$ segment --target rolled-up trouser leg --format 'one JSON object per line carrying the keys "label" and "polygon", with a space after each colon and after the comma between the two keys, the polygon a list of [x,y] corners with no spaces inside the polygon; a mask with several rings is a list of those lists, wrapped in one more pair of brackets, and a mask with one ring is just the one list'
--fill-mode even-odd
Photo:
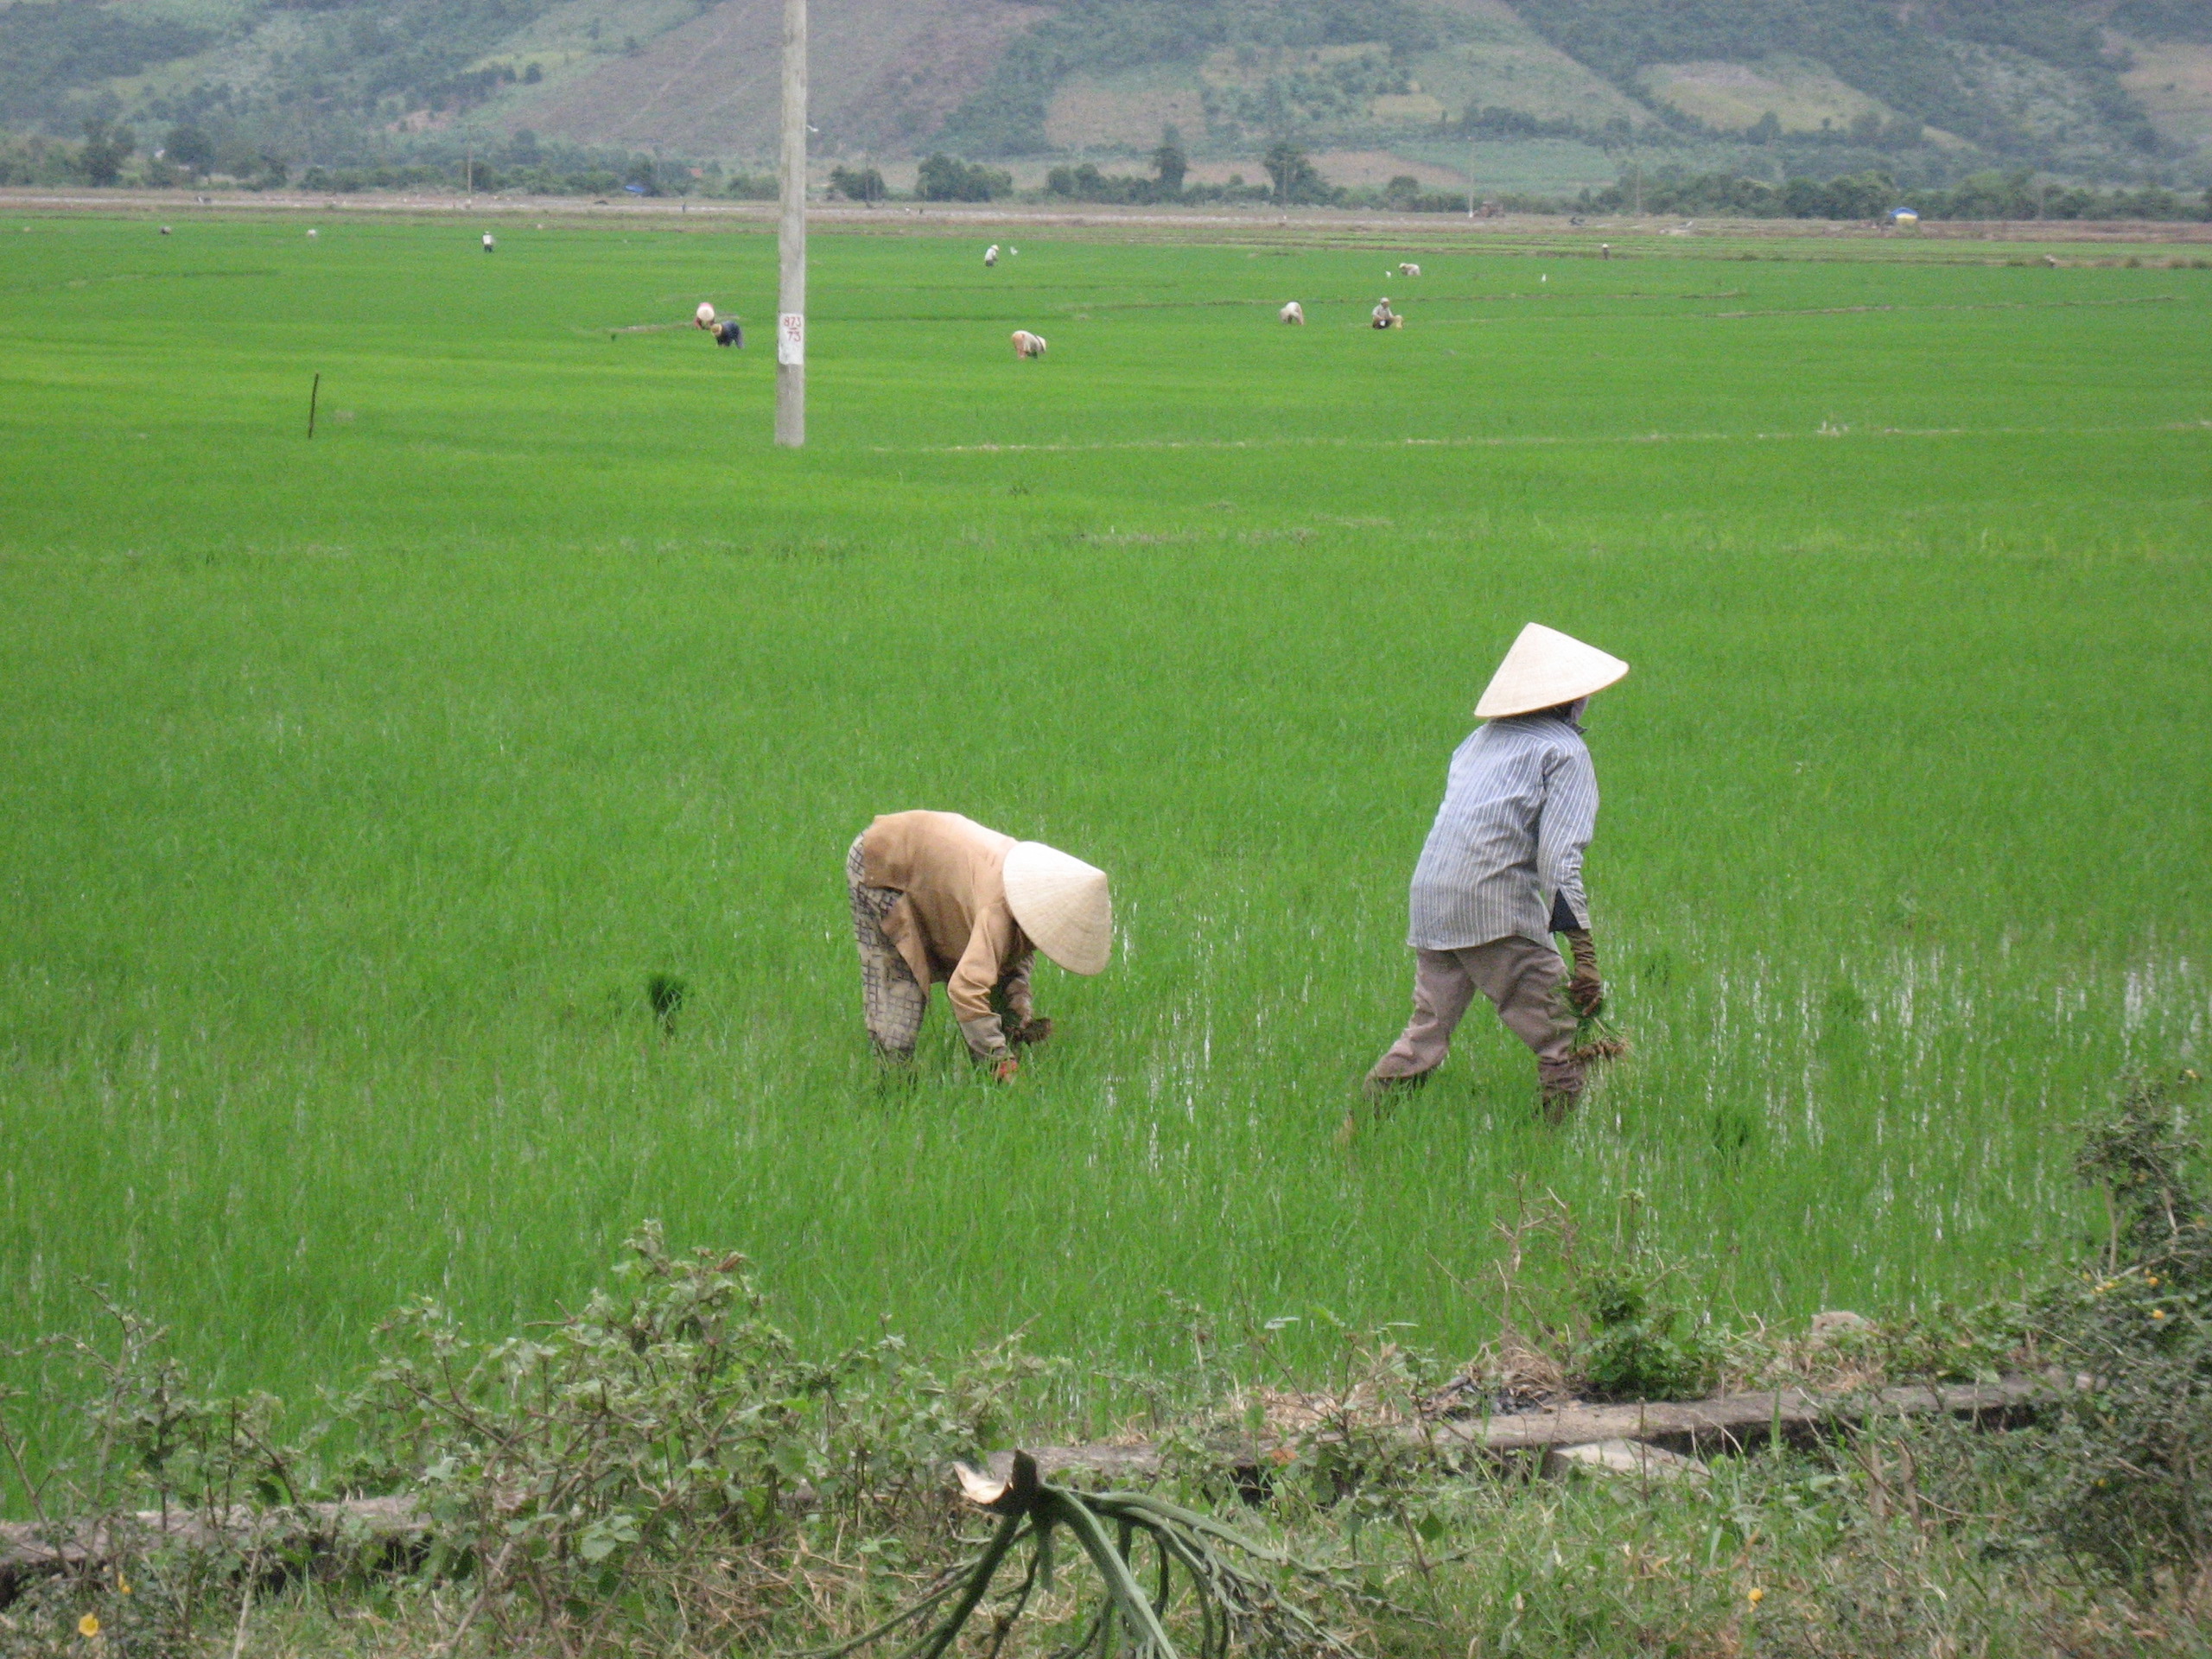
{"label": "rolled-up trouser leg", "polygon": [[927,1003],[927,992],[915,980],[906,962],[882,931],[881,920],[901,896],[899,890],[868,886],[863,882],[864,864],[861,837],[856,837],[849,852],[846,870],[856,944],[861,968],[864,1021],[876,1049],[888,1058],[911,1059]]}
{"label": "rolled-up trouser leg", "polygon": [[1421,950],[1416,951],[1413,1015],[1402,1033],[1370,1071],[1370,1082],[1390,1083],[1425,1077],[1444,1063],[1452,1033],[1471,1003],[1477,987],[1459,959],[1461,953]]}
{"label": "rolled-up trouser leg", "polygon": [[1572,1054],[1576,1026],[1560,991],[1565,970],[1559,953],[1551,944],[1515,936],[1454,952],[1471,983],[1495,1004],[1502,1022],[1529,1046],[1536,1058],[1540,1083],[1547,1096],[1573,1097],[1584,1087],[1584,1064]]}

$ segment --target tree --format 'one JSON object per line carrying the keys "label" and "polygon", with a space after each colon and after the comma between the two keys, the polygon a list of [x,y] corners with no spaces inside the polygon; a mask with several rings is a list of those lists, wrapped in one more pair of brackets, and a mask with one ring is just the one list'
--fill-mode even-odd
{"label": "tree", "polygon": [[1745,131],[1745,137],[1748,142],[1757,144],[1770,144],[1781,137],[1783,130],[1775,111],[1768,111]]}
{"label": "tree", "polygon": [[1333,194],[1303,149],[1288,139],[1281,139],[1272,145],[1262,158],[1262,165],[1272,179],[1279,204],[1325,203],[1332,200]]}
{"label": "tree", "polygon": [[1013,183],[1010,174],[980,165],[962,162],[939,152],[924,160],[918,172],[918,193],[925,200],[986,200],[1012,194]]}
{"label": "tree", "polygon": [[836,166],[830,171],[830,181],[832,190],[848,199],[872,205],[882,200],[886,194],[885,181],[880,171],[872,166],[856,169]]}
{"label": "tree", "polygon": [[214,143],[203,130],[189,125],[179,125],[172,128],[166,136],[163,147],[167,160],[194,174],[203,173],[213,166],[215,156]]}
{"label": "tree", "polygon": [[1151,162],[1158,178],[1161,194],[1167,197],[1180,195],[1187,169],[1187,156],[1180,143],[1179,130],[1170,124],[1163,128],[1161,143],[1153,154]]}
{"label": "tree", "polygon": [[119,175],[122,164],[134,150],[137,143],[128,129],[95,118],[85,123],[86,139],[79,156],[79,166],[88,183],[100,187],[114,185]]}

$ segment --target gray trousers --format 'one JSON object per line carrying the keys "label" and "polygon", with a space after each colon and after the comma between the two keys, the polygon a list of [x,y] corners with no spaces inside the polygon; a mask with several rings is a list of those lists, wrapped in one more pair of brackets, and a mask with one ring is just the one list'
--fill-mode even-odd
{"label": "gray trousers", "polygon": [[1455,950],[1417,950],[1413,1015],[1403,1033],[1369,1073],[1371,1080],[1381,1082],[1422,1077],[1444,1064],[1452,1034],[1478,990],[1496,1006],[1501,1021],[1535,1052],[1541,1084],[1548,1095],[1573,1096],[1584,1087],[1584,1064],[1573,1054],[1576,1023],[1560,990],[1565,974],[1562,958],[1550,944],[1516,936]]}

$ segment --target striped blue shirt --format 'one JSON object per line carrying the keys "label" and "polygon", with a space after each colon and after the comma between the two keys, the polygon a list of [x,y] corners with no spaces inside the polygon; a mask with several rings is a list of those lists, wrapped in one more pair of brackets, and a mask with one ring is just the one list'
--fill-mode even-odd
{"label": "striped blue shirt", "polygon": [[1587,928],[1590,914],[1581,880],[1582,855],[1594,832],[1599,796],[1592,762],[1579,728],[1562,715],[1548,711],[1491,721],[1476,729],[1452,754],[1444,799],[1411,880],[1409,944],[1416,949],[1454,950],[1516,935],[1547,943],[1555,923]]}

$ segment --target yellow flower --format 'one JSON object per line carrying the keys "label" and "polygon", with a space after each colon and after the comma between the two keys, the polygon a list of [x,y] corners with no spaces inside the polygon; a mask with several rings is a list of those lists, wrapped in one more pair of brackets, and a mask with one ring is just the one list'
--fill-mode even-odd
{"label": "yellow flower", "polygon": [[2153,1320],[2162,1320],[2166,1317],[2164,1310],[2158,1308],[2155,1308],[2151,1311],[2151,1316]]}
{"label": "yellow flower", "polygon": [[2148,1274],[2145,1279],[2146,1285],[2154,1287],[2158,1285],[2160,1281],[2158,1276],[2154,1274]]}
{"label": "yellow flower", "polygon": [[117,1584],[119,1592],[125,1595],[132,1594],[132,1586],[118,1568],[117,1575]]}
{"label": "yellow flower", "polygon": [[1747,1599],[1751,1605],[1756,1606],[1763,1600],[1765,1592],[1763,1588],[1753,1587],[1747,1593]]}
{"label": "yellow flower", "polygon": [[88,1612],[83,1615],[79,1621],[78,1627],[80,1637],[89,1639],[96,1637],[100,1634],[101,1628],[100,1622],[95,1615]]}

